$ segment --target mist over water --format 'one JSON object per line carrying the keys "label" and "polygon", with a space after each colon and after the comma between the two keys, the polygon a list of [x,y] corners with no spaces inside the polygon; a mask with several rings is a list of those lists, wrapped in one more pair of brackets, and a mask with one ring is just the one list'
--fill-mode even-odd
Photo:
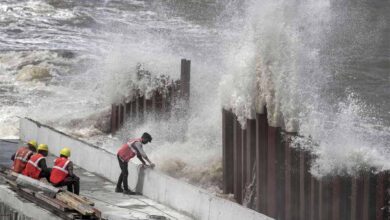
{"label": "mist over water", "polygon": [[[373,166],[379,169],[387,169],[390,118],[389,37],[389,3],[385,1],[313,1],[267,1],[183,1],[179,0],[157,1],[111,1],[7,0],[0,3],[0,138],[18,136],[18,117],[28,116],[95,143],[114,152],[127,138],[136,137],[147,131],[153,135],[153,142],[145,147],[158,168],[172,175],[213,189],[221,182],[221,107],[232,108],[245,127],[245,118],[252,118],[267,105],[270,125],[283,127],[289,131],[298,131],[304,138],[296,139],[296,145],[312,151],[317,157],[312,169],[313,173],[320,176],[332,173],[353,173],[359,168]],[[180,109],[172,117],[146,116],[144,123],[130,122],[113,137],[103,134],[97,123],[106,117],[111,103],[122,100],[133,87],[129,82],[135,78],[137,65],[141,63],[144,68],[156,76],[162,74],[179,79],[181,57],[192,60],[191,79],[191,100],[188,117],[176,117]],[[145,85],[136,85],[146,91]]]}

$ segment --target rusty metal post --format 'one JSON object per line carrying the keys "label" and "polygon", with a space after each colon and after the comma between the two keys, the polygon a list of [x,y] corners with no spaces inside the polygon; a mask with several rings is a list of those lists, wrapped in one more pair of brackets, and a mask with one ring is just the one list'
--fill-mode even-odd
{"label": "rusty metal post", "polygon": [[291,203],[290,207],[291,219],[294,220],[300,220],[300,191],[301,187],[300,168],[300,161],[301,163],[300,156],[300,151],[295,148],[292,148],[291,151]]}
{"label": "rusty metal post", "polygon": [[241,184],[243,193],[242,196],[242,200],[244,200],[247,189],[247,181],[246,183],[247,177],[247,141],[246,137],[247,132],[246,127],[245,129],[241,129],[241,150],[242,150],[241,155],[242,156],[241,163],[242,161],[241,168],[242,175]]}
{"label": "rusty metal post", "polygon": [[385,183],[384,185],[385,176],[384,172],[382,172],[377,175],[376,192],[376,199],[375,216],[376,214],[375,220],[383,220],[384,218],[383,212],[385,211],[381,209],[385,206]]}
{"label": "rusty metal post", "polygon": [[164,115],[167,111],[168,107],[168,99],[166,95],[162,95],[162,106],[161,110]]}
{"label": "rusty metal post", "polygon": [[340,196],[339,194],[340,200],[340,220],[345,220],[343,219],[351,220],[351,215],[350,217],[351,212],[351,208],[352,182],[352,178],[347,176],[343,176],[345,177],[340,177]]}
{"label": "rusty metal post", "polygon": [[311,189],[312,185],[311,184],[312,179],[312,175],[310,172],[311,164],[311,160],[312,156],[309,151],[305,151],[305,168],[304,172],[305,178],[304,177],[305,185],[306,186],[304,190],[305,196],[305,218],[306,220],[310,220],[311,212],[314,211],[310,209],[311,205],[313,202],[311,193],[313,192]]}
{"label": "rusty metal post", "polygon": [[121,104],[118,104],[117,107],[117,129],[119,130],[121,127]]}
{"label": "rusty metal post", "polygon": [[118,106],[116,104],[112,104],[111,117],[111,133],[113,133],[113,134],[117,131],[118,127],[117,123],[118,119],[117,121]]}
{"label": "rusty metal post", "polygon": [[353,179],[352,184],[352,191],[351,212],[351,220],[354,218],[356,220],[370,220],[369,216],[370,188],[370,184],[369,180],[370,178],[368,173],[365,173],[360,176]]}
{"label": "rusty metal post", "polygon": [[318,219],[320,220],[324,220],[323,215],[323,192],[322,188],[323,184],[323,180],[322,179],[319,181],[318,190],[319,200],[318,202],[319,206]]}
{"label": "rusty metal post", "polygon": [[241,169],[242,163],[242,131],[240,123],[238,122],[236,118],[234,120],[233,130],[234,156],[234,194],[236,201],[240,204],[242,204],[242,167]]}
{"label": "rusty metal post", "polygon": [[125,123],[127,119],[127,110],[128,112],[127,108],[127,104],[125,100],[123,103],[123,123]]}
{"label": "rusty metal post", "polygon": [[153,102],[152,97],[149,99],[145,99],[145,106],[144,104],[145,108],[145,113],[148,115],[152,113],[153,111]]}
{"label": "rusty metal post", "polygon": [[118,105],[119,114],[117,115],[119,116],[118,119],[118,123],[119,127],[122,127],[124,122],[124,109],[125,111],[124,106],[122,103]]}
{"label": "rusty metal post", "polygon": [[262,213],[266,213],[267,209],[267,150],[268,146],[267,137],[267,131],[268,125],[266,112],[263,114],[257,114],[256,117],[256,163],[257,171],[256,178],[257,182],[256,187],[256,197],[257,199],[256,210]]}
{"label": "rusty metal post", "polygon": [[165,104],[164,111],[166,114],[167,119],[170,114],[169,114],[172,110],[173,109],[172,106],[173,102],[172,98],[171,89],[170,87],[168,90],[168,92],[164,98],[165,99],[164,104]]}
{"label": "rusty metal post", "polygon": [[321,185],[321,194],[322,202],[321,200],[322,205],[321,210],[321,217],[320,215],[321,220],[331,220],[331,209],[332,207],[330,203],[331,201],[331,183],[328,178],[322,178]]}
{"label": "rusty metal post", "polygon": [[163,98],[162,94],[161,94],[158,92],[156,92],[154,96],[155,96],[155,105],[154,112],[157,118],[161,116],[163,105]]}
{"label": "rusty metal post", "polygon": [[319,199],[318,192],[318,181],[312,176],[310,176],[310,197],[310,207],[309,205],[310,212],[309,219],[312,220],[318,219],[318,208],[319,204],[318,203]]}
{"label": "rusty metal post", "polygon": [[285,142],[282,137],[281,130],[281,128],[277,128],[276,143],[276,168],[277,166],[276,174],[276,202],[277,206],[276,211],[276,219],[285,219],[285,167],[286,169],[285,162]]}
{"label": "rusty metal post", "polygon": [[135,120],[137,116],[137,100],[135,97],[131,102],[131,120]]}
{"label": "rusty metal post", "polygon": [[370,192],[370,177],[368,173],[365,173],[363,176],[363,185],[364,183],[363,192],[363,220],[369,220],[369,210]]}
{"label": "rusty metal post", "polygon": [[340,202],[341,192],[340,187],[341,189],[340,182],[340,177],[336,176],[337,177],[333,177],[332,182],[332,220],[341,220],[340,217]]}
{"label": "rusty metal post", "polygon": [[144,117],[144,96],[140,97],[138,97],[137,100],[137,119],[141,122],[143,121]]}
{"label": "rusty metal post", "polygon": [[140,115],[139,110],[140,112],[140,102],[139,97],[136,97],[135,100],[135,119],[138,120]]}
{"label": "rusty metal post", "polygon": [[308,187],[305,182],[306,164],[305,152],[304,151],[300,151],[299,154],[299,219],[301,220],[305,220],[306,198],[305,200],[305,189],[308,188]]}
{"label": "rusty metal post", "polygon": [[268,159],[267,164],[267,197],[267,215],[274,218],[276,217],[276,140],[277,128],[269,126],[268,127],[268,132],[267,130],[268,138],[268,144],[267,155]]}
{"label": "rusty metal post", "polygon": [[232,112],[222,109],[222,131],[223,159],[222,164],[223,162],[223,192],[226,194],[230,193],[234,193],[234,148],[233,144],[234,144],[233,140],[234,134],[234,116]]}
{"label": "rusty metal post", "polygon": [[253,173],[252,173],[256,158],[256,120],[251,119],[249,120],[248,118],[247,123],[247,129],[246,136],[247,142],[246,140],[247,147],[246,145],[247,151],[247,157],[246,155],[247,160],[246,167],[247,172],[246,177],[246,183],[249,184],[252,182],[253,177]]}
{"label": "rusty metal post", "polygon": [[285,216],[284,220],[292,220],[291,213],[291,205],[292,199],[291,188],[291,176],[292,172],[291,167],[291,151],[292,149],[290,147],[290,137],[286,137],[285,148],[285,195],[285,201],[284,208]]}
{"label": "rusty metal post", "polygon": [[351,216],[350,220],[356,220],[357,212],[357,199],[358,185],[358,181],[356,177],[352,177],[351,184],[351,212],[350,216]]}
{"label": "rusty metal post", "polygon": [[190,60],[182,59],[181,62],[181,76],[180,81],[181,89],[181,96],[187,103],[189,102],[190,94],[190,76],[191,62]]}
{"label": "rusty metal post", "polygon": [[129,101],[127,102],[126,103],[126,118],[129,118],[131,113],[131,102]]}
{"label": "rusty metal post", "polygon": [[171,86],[169,90],[170,100],[170,105],[173,106],[176,104],[177,94],[177,92],[176,87],[177,87],[176,83],[172,81]]}

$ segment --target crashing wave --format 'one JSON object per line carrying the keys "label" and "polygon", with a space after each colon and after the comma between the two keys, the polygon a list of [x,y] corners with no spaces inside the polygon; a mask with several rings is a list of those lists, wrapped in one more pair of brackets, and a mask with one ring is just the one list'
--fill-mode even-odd
{"label": "crashing wave", "polygon": [[51,73],[50,75],[50,70],[47,68],[39,66],[27,65],[28,66],[24,66],[18,73],[16,77],[17,80],[20,81],[39,81],[46,80],[52,77]]}

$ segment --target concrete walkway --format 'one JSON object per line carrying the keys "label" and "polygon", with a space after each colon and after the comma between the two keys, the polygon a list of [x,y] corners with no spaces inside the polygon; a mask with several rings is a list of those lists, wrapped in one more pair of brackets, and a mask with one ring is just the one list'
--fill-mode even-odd
{"label": "concrete walkway", "polygon": [[81,179],[81,192],[80,194],[89,198],[95,202],[95,206],[103,212],[103,217],[107,217],[109,219],[175,219],[181,220],[192,219],[169,208],[143,196],[131,196],[120,193],[115,193],[115,184],[91,173],[79,168],[76,168],[75,172]]}
{"label": "concrete walkway", "polygon": [[[81,187],[80,194],[89,198],[95,202],[95,207],[102,211],[103,218],[114,219],[135,219],[144,220],[157,219],[186,220],[192,219],[172,209],[158,203],[143,196],[132,196],[114,192],[115,188],[115,184],[76,166],[75,169],[75,173],[81,178]],[[2,141],[0,141],[0,164],[10,166],[10,157],[16,150],[19,144]],[[49,156],[47,160],[48,166],[52,167],[55,156]],[[86,159],[93,159],[93,155],[86,155]],[[18,142],[14,140],[11,142]]]}

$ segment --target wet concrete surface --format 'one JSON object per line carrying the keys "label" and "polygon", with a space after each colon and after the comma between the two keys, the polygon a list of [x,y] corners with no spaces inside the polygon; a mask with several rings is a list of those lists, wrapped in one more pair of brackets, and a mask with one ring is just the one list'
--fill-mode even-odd
{"label": "wet concrete surface", "polygon": [[[104,218],[119,220],[124,219],[131,219],[146,220],[157,219],[162,220],[171,219],[186,220],[190,218],[174,210],[152,200],[140,195],[126,195],[122,193],[115,193],[115,183],[109,181],[103,178],[78,167],[75,165],[75,173],[79,176],[81,181],[80,188],[80,194],[91,199],[91,200],[95,202],[95,207],[101,211]],[[0,141],[0,164],[4,166],[11,166],[11,162],[10,158],[19,146],[18,140],[8,140],[6,141]],[[52,167],[55,156],[50,155],[47,159],[47,163],[49,167]]]}

